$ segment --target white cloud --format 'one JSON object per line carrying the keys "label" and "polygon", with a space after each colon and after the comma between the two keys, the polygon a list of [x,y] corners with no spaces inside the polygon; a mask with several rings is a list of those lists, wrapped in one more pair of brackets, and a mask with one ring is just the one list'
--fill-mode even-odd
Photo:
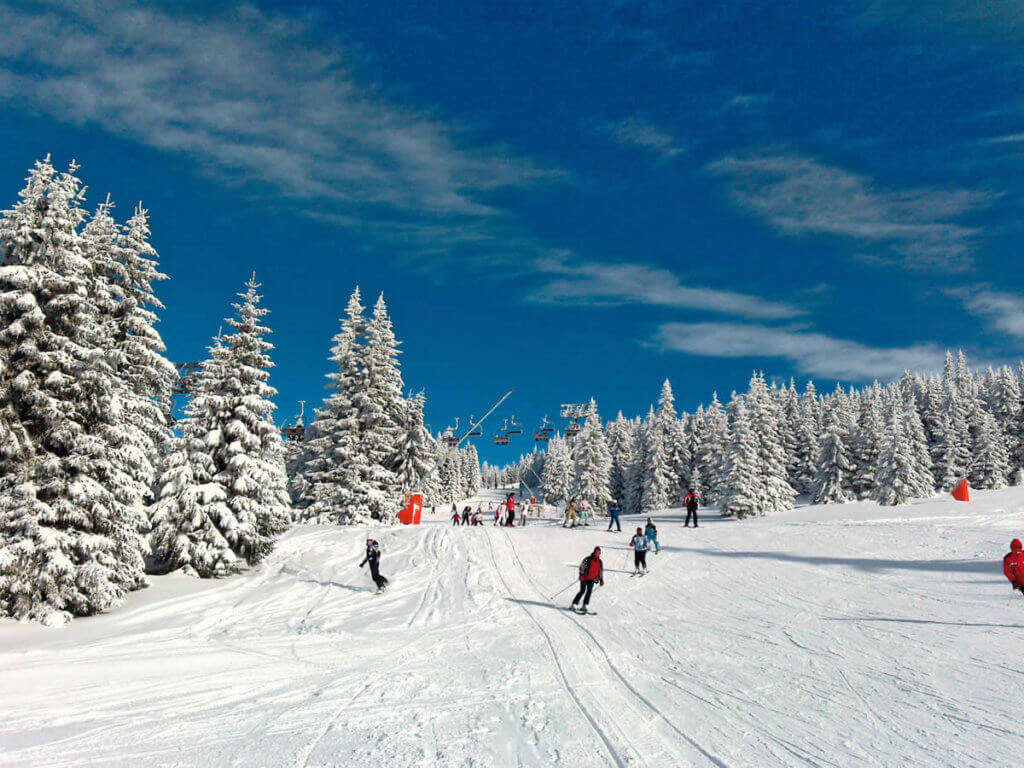
{"label": "white cloud", "polygon": [[796,236],[821,234],[841,236],[878,247],[882,252],[873,254],[876,259],[912,268],[957,271],[971,267],[973,251],[981,230],[954,221],[964,214],[990,204],[997,196],[987,192],[959,189],[887,189],[878,187],[868,178],[802,155],[766,150],[752,154],[727,156],[709,165],[708,172],[726,180],[730,196],[736,204],[761,218],[781,233]]}
{"label": "white cloud", "polygon": [[529,297],[533,301],[544,303],[601,306],[628,304],[649,305],[735,315],[743,317],[761,319],[785,319],[802,314],[800,310],[788,304],[766,300],[752,295],[697,286],[683,286],[677,276],[669,271],[639,264],[623,263],[601,263],[571,264],[554,259],[538,265],[539,269],[561,276],[548,282]]}
{"label": "white cloud", "polygon": [[1024,338],[1024,299],[1021,295],[994,291],[986,287],[979,286],[971,288],[949,290],[947,293],[961,300],[968,311],[974,315],[986,318],[994,329],[1013,337]]}
{"label": "white cloud", "polygon": [[944,351],[935,344],[916,344],[908,347],[892,348],[871,347],[858,342],[790,328],[777,328],[736,323],[667,323],[660,327],[655,338],[656,343],[664,350],[711,357],[758,357],[781,358],[789,361],[803,374],[829,379],[861,382],[876,379],[884,380],[896,378],[905,370],[932,371],[941,369]]}
{"label": "white cloud", "polygon": [[605,127],[608,134],[618,143],[622,145],[646,150],[652,152],[665,159],[670,159],[686,151],[673,136],[666,130],[648,121],[634,116],[620,121],[607,123]]}
{"label": "white cloud", "polygon": [[558,177],[502,147],[482,146],[465,131],[422,109],[396,100],[361,73],[349,48],[318,34],[309,23],[243,6],[227,14],[205,18],[119,3],[65,2],[0,6],[0,102],[82,126],[95,126],[155,149],[187,156],[197,167],[251,192],[272,192],[308,214],[334,216],[357,227],[376,224],[405,227],[409,247],[423,247],[429,229],[454,238],[463,226],[485,230],[493,239],[514,234],[504,212],[487,201],[488,193],[501,188],[526,188]]}

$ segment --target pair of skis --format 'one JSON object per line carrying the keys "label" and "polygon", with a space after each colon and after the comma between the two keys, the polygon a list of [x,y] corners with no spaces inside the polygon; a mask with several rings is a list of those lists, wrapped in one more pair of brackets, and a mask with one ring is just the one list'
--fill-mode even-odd
{"label": "pair of skis", "polygon": [[635,577],[638,576],[642,577],[648,573],[650,571],[644,570],[642,571],[634,571],[631,575],[631,577]]}
{"label": "pair of skis", "polygon": [[577,609],[575,606],[569,606],[568,610],[578,615],[597,615],[596,612],[590,610],[586,608]]}

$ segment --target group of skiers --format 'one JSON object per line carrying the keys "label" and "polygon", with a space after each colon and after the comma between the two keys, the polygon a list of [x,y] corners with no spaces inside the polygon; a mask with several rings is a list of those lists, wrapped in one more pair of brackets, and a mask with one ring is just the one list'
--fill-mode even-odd
{"label": "group of skiers", "polygon": [[591,514],[589,505],[584,497],[573,497],[566,506],[562,528],[575,528],[579,526],[589,526],[589,521]]}
{"label": "group of skiers", "polygon": [[[526,513],[529,508],[526,504],[520,505],[516,500],[514,493],[509,493],[506,499],[497,505],[494,511],[494,526],[512,527],[516,524],[517,510],[520,510],[519,522],[521,526],[526,524]],[[483,525],[483,511],[482,506],[478,505],[477,510],[473,513],[470,505],[465,506],[460,515],[457,506],[454,502],[451,509],[452,526],[465,525]]]}

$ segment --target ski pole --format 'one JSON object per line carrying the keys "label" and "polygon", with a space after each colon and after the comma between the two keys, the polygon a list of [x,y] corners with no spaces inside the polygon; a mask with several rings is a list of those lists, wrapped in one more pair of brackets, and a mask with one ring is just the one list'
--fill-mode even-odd
{"label": "ski pole", "polygon": [[575,585],[576,581],[575,580],[569,584],[565,587],[557,592],[548,599],[552,600],[559,595],[563,593],[571,587]]}

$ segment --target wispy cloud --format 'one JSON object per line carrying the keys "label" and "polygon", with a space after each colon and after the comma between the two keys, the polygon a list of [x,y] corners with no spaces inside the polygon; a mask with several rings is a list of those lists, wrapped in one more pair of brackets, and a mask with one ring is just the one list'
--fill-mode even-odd
{"label": "wispy cloud", "polygon": [[655,341],[663,350],[712,357],[765,357],[786,359],[800,372],[810,376],[857,382],[892,379],[901,375],[904,370],[923,371],[940,370],[944,351],[935,344],[916,344],[908,347],[890,348],[871,347],[855,341],[836,338],[815,332],[750,324],[711,323],[668,323],[659,328]]}
{"label": "wispy cloud", "polygon": [[495,239],[508,233],[505,212],[487,200],[496,189],[527,188],[558,176],[504,147],[480,145],[469,132],[422,108],[398,101],[362,72],[352,51],[335,40],[322,37],[305,22],[243,6],[227,14],[201,17],[120,3],[65,2],[0,5],[0,101],[81,126],[95,126],[155,149],[187,156],[197,167],[256,194],[270,192],[310,214],[326,214],[356,226],[377,224],[405,228],[414,246],[427,242],[415,230],[443,229],[453,238],[464,225],[486,231]]}
{"label": "wispy cloud", "polygon": [[785,303],[771,301],[752,295],[699,286],[683,285],[678,277],[669,271],[639,264],[625,263],[602,263],[570,264],[560,260],[551,260],[538,265],[541,269],[558,276],[533,293],[528,299],[541,303],[601,306],[635,304],[727,314],[756,319],[782,319],[794,317],[803,313],[797,308]]}
{"label": "wispy cloud", "polygon": [[897,189],[879,187],[868,177],[822,163],[814,158],[788,152],[766,150],[754,153],[727,156],[708,165],[708,173],[725,180],[731,199],[783,234],[798,236],[820,234],[846,237],[878,249],[874,258],[890,263],[898,263],[909,268],[958,271],[969,269],[981,230],[956,221],[970,211],[987,206],[998,196],[990,192],[961,189],[948,190],[931,188]]}
{"label": "wispy cloud", "polygon": [[992,328],[1007,335],[1018,338],[1024,338],[1024,299],[1021,295],[995,291],[985,285],[959,289],[950,289],[947,293],[961,300],[968,312],[988,320]]}
{"label": "wispy cloud", "polygon": [[633,116],[620,121],[607,123],[605,129],[612,139],[621,145],[650,151],[665,159],[670,159],[685,152],[685,148],[666,130],[642,118]]}

